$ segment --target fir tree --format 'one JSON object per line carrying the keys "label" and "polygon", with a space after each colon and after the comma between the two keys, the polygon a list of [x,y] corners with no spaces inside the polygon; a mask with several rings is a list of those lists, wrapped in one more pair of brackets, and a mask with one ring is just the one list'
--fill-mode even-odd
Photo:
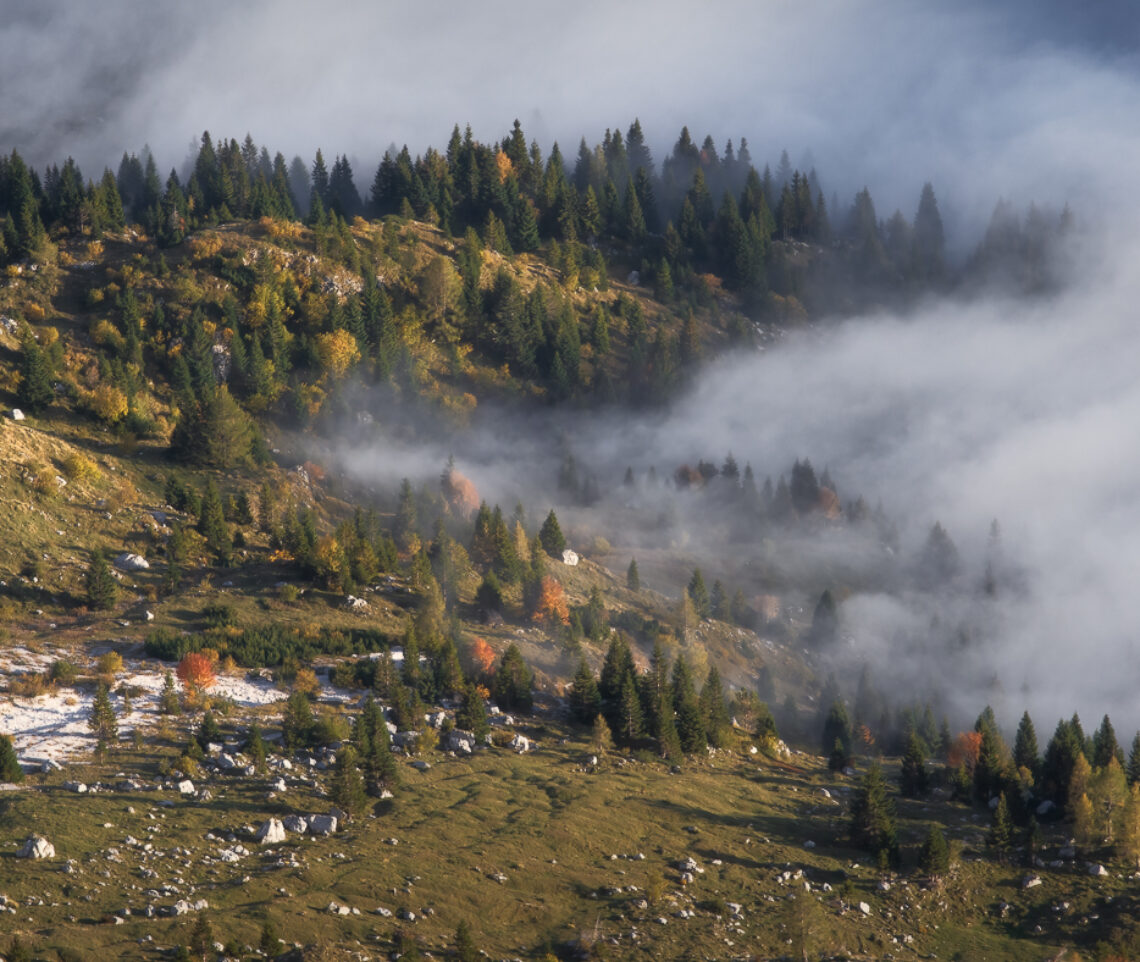
{"label": "fir tree", "polygon": [[1122,764],[1124,760],[1122,751],[1117,741],[1114,729],[1107,713],[1093,738],[1093,756],[1091,761],[1094,768],[1102,769],[1107,767],[1110,761],[1115,758]]}
{"label": "fir tree", "polygon": [[6,735],[0,735],[0,782],[15,784],[23,782],[24,778],[24,773],[18,761],[11,736]]}
{"label": "fir tree", "polygon": [[710,601],[707,589],[700,568],[695,568],[687,587],[687,592],[697,616],[702,619],[709,617]]}
{"label": "fir tree", "polygon": [[1127,772],[1128,781],[1130,785],[1134,785],[1140,782],[1140,731],[1134,737],[1131,747],[1128,761]]}
{"label": "fir tree", "polygon": [[598,687],[593,674],[586,662],[585,658],[581,658],[574,677],[570,697],[570,706],[572,715],[577,722],[584,725],[592,724],[593,720],[597,717],[601,709],[601,699]]}
{"label": "fir tree", "polygon": [[88,720],[88,727],[94,734],[101,751],[114,742],[118,736],[118,727],[116,714],[110,699],[109,690],[105,684],[100,683],[97,689]]}
{"label": "fir tree", "polygon": [[618,721],[617,732],[622,741],[628,745],[633,743],[644,735],[644,723],[643,714],[632,671],[625,675],[621,688],[617,714]]}
{"label": "fir tree", "polygon": [[700,709],[705,722],[708,743],[715,747],[725,747],[728,741],[731,725],[720,676],[715,665],[711,665],[700,694]]}
{"label": "fir tree", "polygon": [[633,592],[639,592],[641,588],[640,578],[636,559],[632,559],[627,570],[627,588]]}
{"label": "fir tree", "polygon": [[921,741],[913,729],[908,732],[906,746],[900,769],[900,790],[904,796],[913,798],[925,796],[927,789],[928,779],[925,763],[924,753]]}
{"label": "fir tree", "polygon": [[888,797],[886,782],[878,762],[873,762],[861,782],[851,805],[851,836],[855,845],[893,863],[897,857],[897,847],[893,804]]}
{"label": "fir tree", "polygon": [[[834,770],[844,767],[851,756],[853,736],[847,710],[841,699],[832,702],[824,723],[821,740],[822,753],[829,756],[829,766]],[[841,759],[836,756],[836,745],[839,745]]]}
{"label": "fir tree", "polygon": [[534,678],[517,646],[513,642],[504,653],[492,683],[492,690],[496,703],[502,708],[512,711],[530,712],[533,702],[532,690]]}
{"label": "fir tree", "polygon": [[455,938],[455,947],[453,955],[456,962],[480,962],[480,954],[476,948],[468,925],[466,920],[461,920],[457,928]]}
{"label": "fir tree", "polygon": [[197,527],[205,540],[207,548],[211,551],[217,564],[225,566],[231,564],[233,553],[233,545],[229,527],[226,521],[220,496],[214,481],[209,478],[203,497]]}
{"label": "fir tree", "polygon": [[254,722],[250,727],[247,738],[246,750],[257,773],[263,773],[266,769],[267,746],[262,734],[261,726]]}
{"label": "fir tree", "polygon": [[999,854],[999,858],[1003,861],[1012,844],[1013,834],[1013,828],[1009,805],[1006,795],[1002,793],[993,814],[993,820],[987,838],[987,843],[989,847]]}
{"label": "fir tree", "polygon": [[1040,761],[1037,739],[1034,726],[1027,710],[1021,718],[1015,739],[1013,755],[1014,766],[1019,770],[1024,768],[1031,774],[1036,774]]}
{"label": "fir tree", "polygon": [[16,394],[16,398],[19,405],[34,414],[45,410],[53,399],[55,394],[52,383],[52,372],[48,354],[38,343],[29,330],[24,336],[22,346],[19,383]]}
{"label": "fir tree", "polygon": [[362,814],[367,804],[367,798],[362,777],[357,767],[357,755],[355,749],[350,746],[342,746],[337,753],[336,767],[331,785],[331,793],[334,803],[352,816]]}
{"label": "fir tree", "polygon": [[948,845],[940,828],[936,825],[932,825],[925,836],[919,855],[918,864],[919,869],[924,875],[936,879],[946,874],[949,869],[950,861],[950,855]]}
{"label": "fir tree", "polygon": [[471,731],[474,735],[477,741],[481,743],[489,732],[490,728],[487,718],[486,704],[476,684],[469,684],[465,689],[461,704],[456,714],[456,726],[461,729]]}
{"label": "fir tree", "polygon": [[286,703],[282,724],[283,741],[287,749],[291,751],[310,745],[314,728],[314,720],[310,701],[303,691],[293,690]]}
{"label": "fir tree", "polygon": [[164,674],[164,682],[159,701],[159,710],[162,715],[176,715],[181,714],[181,704],[176,687],[173,674],[169,669]]}
{"label": "fir tree", "polygon": [[558,560],[562,560],[562,554],[566,547],[566,542],[553,509],[551,509],[542,526],[539,533],[539,539],[542,547],[549,556]]}
{"label": "fir tree", "polygon": [[107,610],[113,608],[118,596],[118,587],[102,550],[96,549],[92,554],[85,576],[85,602],[92,610]]}

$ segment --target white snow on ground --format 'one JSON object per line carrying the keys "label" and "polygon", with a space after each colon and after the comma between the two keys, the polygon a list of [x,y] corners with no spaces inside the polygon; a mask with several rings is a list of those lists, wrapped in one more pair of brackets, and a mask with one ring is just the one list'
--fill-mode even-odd
{"label": "white snow on ground", "polygon": [[[34,699],[0,694],[0,733],[11,734],[19,757],[24,760],[49,759],[59,761],[91,752],[95,741],[87,726],[93,693],[62,687]],[[112,687],[113,691],[123,684],[143,690],[138,696],[131,699],[131,711],[124,714],[121,696],[113,694],[112,700],[119,715],[120,736],[129,736],[136,726],[152,723],[157,715],[157,704],[168,666],[154,661],[140,662],[128,661]],[[288,694],[266,680],[247,678],[243,675],[219,675],[217,683],[209,692],[211,697],[229,699],[241,707],[254,707],[285,700]],[[43,670],[54,660],[54,656],[43,655],[20,648],[5,650],[0,658],[0,675]]]}

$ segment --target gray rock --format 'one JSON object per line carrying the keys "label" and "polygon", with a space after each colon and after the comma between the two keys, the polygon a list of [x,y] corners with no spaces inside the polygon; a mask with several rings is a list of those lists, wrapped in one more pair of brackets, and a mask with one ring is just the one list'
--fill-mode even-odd
{"label": "gray rock", "polygon": [[197,792],[192,781],[188,779],[184,779],[178,783],[177,788],[180,794],[184,796],[192,796]]}
{"label": "gray rock", "polygon": [[114,560],[113,565],[123,571],[136,571],[149,569],[150,566],[146,559],[137,554],[129,552],[121,552]]}
{"label": "gray rock", "polygon": [[868,916],[871,914],[871,908],[869,904],[865,902],[858,902],[858,909],[863,915]]}
{"label": "gray rock", "polygon": [[258,830],[255,837],[263,844],[277,844],[285,841],[286,835],[286,831],[282,822],[276,818],[271,818],[264,822]]}
{"label": "gray rock", "polygon": [[298,815],[288,815],[282,821],[284,828],[289,832],[300,834],[306,833],[309,827],[307,819]]}
{"label": "gray rock", "polygon": [[308,827],[308,832],[313,835],[318,835],[327,836],[333,834],[337,831],[337,820],[334,816],[328,815],[313,815],[309,818]]}
{"label": "gray rock", "polygon": [[31,835],[17,853],[17,857],[23,858],[40,859],[54,858],[56,854],[55,848],[45,837],[38,835]]}

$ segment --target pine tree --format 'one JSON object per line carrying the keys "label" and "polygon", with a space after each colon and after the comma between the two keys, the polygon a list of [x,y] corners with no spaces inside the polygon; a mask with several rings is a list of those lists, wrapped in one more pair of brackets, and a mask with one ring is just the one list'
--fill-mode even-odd
{"label": "pine tree", "polygon": [[[846,765],[851,756],[853,736],[847,711],[843,701],[838,699],[832,702],[824,723],[821,740],[821,752],[829,757],[829,766],[835,771]],[[839,749],[838,756],[836,752],[837,744]]]}
{"label": "pine tree", "polygon": [[469,684],[465,689],[461,704],[456,714],[456,726],[461,729],[471,731],[478,742],[482,742],[490,731],[485,702],[476,684]]}
{"label": "pine tree", "polygon": [[886,782],[879,764],[874,761],[861,781],[851,806],[851,833],[854,844],[892,862],[897,858],[897,847],[893,804],[887,796]]}
{"label": "pine tree", "polygon": [[641,588],[641,584],[636,559],[632,559],[627,570],[627,587],[630,591],[639,592]]}
{"label": "pine tree", "polygon": [[526,664],[518,647],[513,642],[503,654],[500,664],[492,683],[492,692],[499,707],[512,711],[530,712],[533,702],[532,690],[534,678],[533,673]]}
{"label": "pine tree", "polygon": [[1136,866],[1140,868],[1140,785],[1133,783],[1130,788],[1124,808],[1118,846],[1121,855]]}
{"label": "pine tree", "polygon": [[839,626],[837,607],[830,590],[824,590],[814,610],[812,623],[808,633],[808,643],[810,647],[818,651],[826,650],[838,640]]}
{"label": "pine tree", "polygon": [[997,731],[996,726],[987,724],[982,727],[982,738],[977,760],[974,767],[974,788],[976,797],[986,803],[992,797],[1002,791],[1006,775],[1006,750],[1001,738]]}
{"label": "pine tree", "polygon": [[562,560],[562,554],[566,547],[566,540],[560,528],[555,512],[551,509],[542,526],[539,533],[539,539],[542,547],[549,556],[558,560]]}
{"label": "pine tree", "polygon": [[577,722],[584,725],[592,724],[593,720],[597,717],[601,709],[601,699],[598,687],[593,674],[586,662],[585,658],[581,658],[574,677],[570,697],[570,706],[572,715]]}
{"label": "pine tree", "polygon": [[999,854],[999,858],[1003,861],[1012,844],[1013,828],[1007,796],[1003,792],[993,813],[993,820],[987,838],[988,846]]}
{"label": "pine tree", "polygon": [[285,746],[290,751],[305,747],[310,743],[314,727],[314,720],[310,701],[303,691],[294,690],[287,699],[282,722],[282,733]]}
{"label": "pine tree", "polygon": [[357,753],[353,747],[345,745],[338,751],[335,770],[331,785],[331,793],[334,803],[352,816],[362,814],[367,804],[367,798],[362,777],[357,767]]}
{"label": "pine tree", "polygon": [[118,587],[102,550],[96,549],[92,554],[85,576],[85,604],[93,610],[107,610],[113,608],[118,596]]}
{"label": "pine tree", "polygon": [[1093,738],[1093,756],[1091,760],[1094,768],[1104,768],[1108,766],[1110,760],[1114,758],[1123,763],[1123,753],[1117,741],[1114,729],[1107,713]]}
{"label": "pine tree", "polygon": [[1127,776],[1130,785],[1134,785],[1140,782],[1140,731],[1134,737],[1130,751],[1127,769]]}
{"label": "pine tree", "polygon": [[24,778],[24,773],[19,763],[12,739],[7,735],[0,735],[0,782],[15,784],[23,782]]}
{"label": "pine tree", "polygon": [[1027,710],[1021,718],[1015,739],[1013,757],[1014,765],[1018,770],[1025,769],[1031,774],[1036,774],[1040,761],[1037,739],[1034,726]]}
{"label": "pine tree", "polygon": [[946,874],[949,869],[950,861],[949,849],[941,829],[936,825],[932,825],[923,841],[919,854],[918,865],[919,869],[924,875],[936,879]]}
{"label": "pine tree", "polygon": [[724,692],[719,673],[715,665],[711,665],[700,694],[700,709],[705,722],[708,743],[715,747],[726,747],[731,729],[731,722],[724,696]]}
{"label": "pine tree", "polygon": [[207,548],[211,551],[217,564],[227,566],[231,563],[233,555],[233,543],[218,490],[212,478],[209,478],[203,497],[197,527],[205,540]]}
{"label": "pine tree", "polygon": [[100,751],[116,741],[118,736],[118,726],[116,713],[110,699],[109,691],[105,684],[100,683],[97,689],[88,720],[88,727],[95,735]]}
{"label": "pine tree", "polygon": [[617,733],[621,740],[629,746],[644,735],[644,723],[643,714],[632,672],[625,674],[621,689],[617,715],[618,720]]}
{"label": "pine tree", "polygon": [[257,773],[263,773],[266,769],[267,746],[262,734],[261,726],[254,722],[250,727],[247,738],[246,750]]}
{"label": "pine tree", "polygon": [[687,592],[697,616],[702,619],[707,618],[709,614],[710,600],[700,568],[695,568],[687,587]]}
{"label": "pine tree", "polygon": [[455,947],[453,955],[456,962],[480,962],[480,954],[476,948],[468,925],[466,920],[461,920],[457,928],[455,938]]}
{"label": "pine tree", "polygon": [[900,790],[903,795],[910,798],[921,797],[926,794],[928,782],[924,753],[921,741],[913,729],[908,732],[906,746],[900,769]]}
{"label": "pine tree", "polygon": [[18,404],[33,414],[41,412],[49,406],[55,395],[52,383],[52,372],[48,354],[37,342],[29,328],[23,339],[22,346],[19,383],[16,394]]}
{"label": "pine tree", "polygon": [[164,675],[164,682],[159,701],[159,710],[162,715],[179,715],[182,710],[172,671],[167,670]]}

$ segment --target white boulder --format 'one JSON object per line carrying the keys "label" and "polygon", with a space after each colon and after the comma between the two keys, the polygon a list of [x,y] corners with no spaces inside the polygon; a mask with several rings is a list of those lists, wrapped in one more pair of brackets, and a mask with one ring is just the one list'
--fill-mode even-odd
{"label": "white boulder", "polygon": [[578,565],[580,559],[577,553],[570,549],[565,549],[562,554],[562,559],[563,563],[569,566],[574,566]]}
{"label": "white boulder", "polygon": [[128,552],[121,552],[114,560],[114,565],[121,570],[126,571],[148,570],[150,566],[146,559],[137,554]]}
{"label": "white boulder", "polygon": [[276,818],[271,818],[262,824],[256,834],[256,838],[263,844],[277,844],[285,841],[286,835],[286,831],[282,822]]}
{"label": "white boulder", "polygon": [[38,835],[31,835],[17,853],[17,857],[23,858],[42,859],[54,858],[56,854],[54,846],[45,837]]}

